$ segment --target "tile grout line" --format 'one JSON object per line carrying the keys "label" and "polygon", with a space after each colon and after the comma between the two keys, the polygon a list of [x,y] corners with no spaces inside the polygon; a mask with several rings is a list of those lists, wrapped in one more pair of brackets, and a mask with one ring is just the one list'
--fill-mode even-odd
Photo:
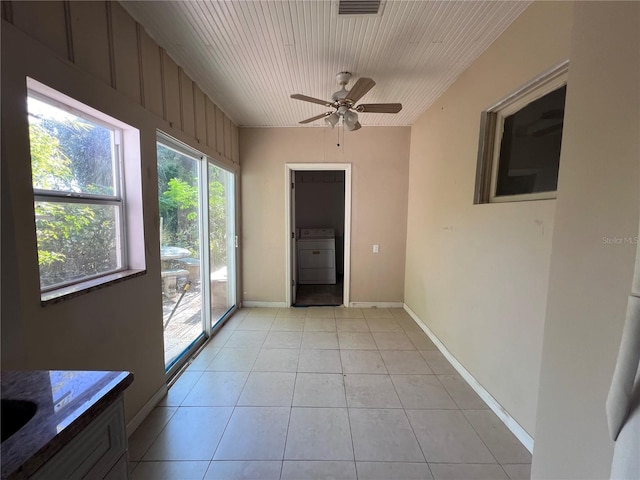
{"label": "tile grout line", "polygon": [[[482,442],[485,447],[489,452],[494,459],[497,465],[498,464],[502,468],[501,464],[500,463],[496,457],[493,452],[486,443],[485,441],[472,423],[465,414],[463,409],[459,409],[464,418],[466,422],[470,425],[472,429],[478,437]],[[509,477],[508,475],[507,473],[507,477]]]}
{"label": "tile grout line", "polygon": [[[151,448],[155,443],[161,434],[166,428],[169,423],[180,407],[175,407],[175,411],[171,414],[169,418],[157,435],[155,435],[153,439],[148,446],[141,455],[134,470],[138,467],[138,465],[144,461],[144,458]],[[171,407],[167,407],[163,406],[160,408],[173,408]],[[153,409],[158,408],[158,406]]]}
{"label": "tile grout line", "polygon": [[[427,456],[424,451],[422,446],[418,439],[413,426],[410,420],[405,408],[402,409],[402,410],[414,436],[414,438],[422,454],[428,469],[433,479],[434,478],[435,478],[432,471],[428,461]],[[395,386],[394,384],[394,388],[395,390]],[[397,395],[397,390],[396,393]]]}
{"label": "tile grout line", "polygon": [[[238,406],[239,399],[246,386],[249,377],[253,372],[260,354],[265,348],[266,339],[270,333],[274,331],[272,326],[275,322],[275,317],[271,322],[264,339],[258,348],[258,353],[250,366],[249,371],[231,413],[212,456],[205,472],[205,478],[211,467],[216,453],[222,439],[227,431],[230,421]],[[341,346],[337,329],[337,324],[340,319],[334,318],[334,322],[336,322],[336,331],[334,332],[338,338],[338,348],[334,349],[333,348],[307,349],[308,350],[329,350],[338,352],[342,377],[342,383],[344,390],[345,401],[347,405],[347,411],[353,455],[353,461],[356,472],[356,477],[358,478],[357,460],[355,456],[355,449],[352,429],[351,427],[350,410],[347,397],[344,367],[341,353],[346,350],[363,351],[359,349],[347,349],[341,348]],[[304,322],[308,317],[288,317],[291,318],[303,318],[303,328],[299,348],[290,350],[297,350],[298,354],[295,370],[294,385],[291,400],[289,416],[282,460],[280,462],[280,479],[282,479],[284,474],[284,464],[285,458],[291,419],[294,400],[295,396],[295,391],[297,384],[297,377],[298,377],[301,359],[301,355],[303,351],[302,346],[302,338],[304,334]],[[449,390],[442,382],[437,373],[431,369],[432,371],[431,375],[436,377],[439,385],[443,388],[446,393],[456,406],[456,409],[447,409],[445,410],[453,411],[457,410],[461,412],[466,422],[470,425],[475,433],[480,439],[495,461],[494,465],[500,465],[501,471],[503,471],[508,479],[509,476],[504,467],[495,456],[493,452],[489,447],[476,428],[468,419],[460,405],[452,395]],[[180,408],[186,408],[184,405],[185,400],[201,379],[205,372],[207,372],[206,368],[215,360],[221,352],[223,347],[227,344],[229,340],[235,331],[232,331],[230,336],[226,340],[204,370],[199,372],[200,374],[197,379],[185,395],[158,434],[154,437],[150,447],[143,453],[142,458],[146,455],[151,447],[156,442],[158,438],[166,429],[171,420]],[[401,409],[408,420],[407,410],[403,404],[394,381],[391,374],[387,370],[387,374],[391,380],[392,385],[397,396],[400,401],[401,407],[392,410]],[[409,420],[410,426],[415,439],[420,447],[420,449],[427,467],[433,476],[433,472],[420,443],[417,439],[414,427]],[[400,327],[404,330],[404,334],[410,338],[411,340],[410,333],[404,328],[402,323],[398,322],[398,319],[394,317],[394,320],[398,323],[400,323]],[[417,346],[412,340],[411,342],[414,348],[410,351],[417,351],[422,356]],[[145,462],[141,460],[135,464],[134,470],[138,468],[139,464]],[[471,464],[460,462],[460,463],[454,461],[453,464],[466,465],[471,465]],[[427,376],[430,374],[403,374],[406,375],[412,375]],[[376,351],[381,355],[381,351],[378,347],[376,350],[367,350],[370,351]],[[426,364],[431,368],[426,358],[422,357]],[[381,375],[376,373],[370,373],[368,374],[360,374],[363,375]],[[419,410],[443,410],[441,409],[416,409]],[[319,406],[309,408],[332,408]],[[383,365],[387,368],[384,358],[382,358]],[[393,462],[378,462],[372,461],[375,463],[395,463]],[[309,373],[329,373],[327,372],[306,372]],[[435,463],[451,463],[453,462],[432,462]],[[318,320],[324,320],[329,318],[318,318]],[[162,408],[172,408],[169,406],[162,406]],[[469,409],[467,410],[482,410],[484,409]],[[322,462],[326,462],[329,460],[319,460]],[[395,333],[393,332],[380,332],[383,333]],[[523,465],[529,465],[526,463],[520,463]],[[234,347],[237,348],[248,348],[246,347]],[[412,462],[400,462],[403,463],[414,463]],[[492,465],[490,462],[485,465]],[[383,321],[388,319],[379,319]],[[338,409],[342,407],[334,407]],[[248,318],[248,315],[243,318]],[[163,463],[166,460],[162,460]]]}
{"label": "tile grout line", "polygon": [[356,480],[358,480],[359,476],[358,472],[356,455],[355,454],[355,446],[354,444],[352,427],[350,415],[350,411],[346,388],[345,376],[344,367],[342,361],[342,354],[341,356],[342,349],[338,348],[338,355],[342,372],[342,383],[344,392],[345,400],[345,404],[347,413],[348,421],[352,450],[354,466],[354,469],[356,473]]}
{"label": "tile grout line", "polygon": [[[430,472],[433,478],[433,472],[432,472],[427,460],[427,456],[424,451],[418,439],[413,426],[406,411],[404,404],[401,399],[396,386],[391,375],[392,374],[388,374],[393,387],[396,394],[402,407],[402,411],[405,416],[413,434],[416,442],[419,447],[425,461]],[[384,363],[384,358],[383,361]]]}
{"label": "tile grout line", "polygon": [[[293,389],[291,399],[291,404],[289,410],[289,416],[287,424],[287,430],[285,436],[285,441],[282,454],[281,466],[279,479],[281,480],[284,472],[284,464],[288,439],[291,420],[292,414],[293,404],[295,396],[295,392],[297,383],[298,369],[301,348],[302,348],[302,336],[301,334],[300,343],[300,348],[298,351],[298,360],[296,366],[294,381]],[[304,330],[304,323],[303,325],[303,332]]]}
{"label": "tile grout line", "polygon": [[[244,383],[242,388],[240,391],[233,407],[230,415],[227,421],[214,450],[213,451],[211,459],[209,461],[209,467],[207,468],[207,472],[205,472],[205,476],[211,466],[221,442],[226,432],[232,418],[238,406],[237,404],[247,383],[254,365],[257,360],[257,355],[251,366]],[[266,335],[264,340],[261,345],[262,345],[266,339]],[[245,319],[247,318],[245,315]]]}
{"label": "tile grout line", "polygon": [[284,470],[284,464],[286,453],[286,449],[287,447],[292,414],[293,406],[293,400],[295,396],[295,389],[297,382],[297,375],[298,373],[296,369],[294,381],[294,386],[291,399],[291,404],[289,408],[289,416],[287,424],[287,430],[285,436],[285,443],[283,448],[282,457],[282,465],[280,475],[281,480]]}
{"label": "tile grout line", "polygon": [[[289,429],[291,426],[291,417],[293,413],[293,402],[296,395],[296,386],[298,383],[298,366],[300,363],[300,353],[302,350],[302,335],[300,335],[300,347],[298,350],[298,359],[296,364],[295,377],[293,381],[293,390],[291,393],[291,404],[289,407],[289,419],[287,422],[287,432],[284,438],[284,447],[282,451],[282,462],[280,468],[280,480],[282,480],[282,476],[284,472],[284,466],[285,456],[287,452],[287,444],[289,441]],[[304,333],[304,321],[302,327]]]}

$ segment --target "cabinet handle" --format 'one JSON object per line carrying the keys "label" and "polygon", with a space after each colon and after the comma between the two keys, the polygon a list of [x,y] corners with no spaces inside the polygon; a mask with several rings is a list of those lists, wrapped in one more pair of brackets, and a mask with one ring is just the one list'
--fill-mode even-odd
{"label": "cabinet handle", "polygon": [[317,251],[312,251],[312,254],[315,255],[319,255],[320,253],[320,251],[319,251],[315,250]]}

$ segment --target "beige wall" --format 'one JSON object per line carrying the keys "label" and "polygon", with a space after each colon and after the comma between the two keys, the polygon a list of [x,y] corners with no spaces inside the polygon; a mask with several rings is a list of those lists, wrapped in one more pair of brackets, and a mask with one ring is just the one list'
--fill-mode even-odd
{"label": "beige wall", "polygon": [[435,103],[412,127],[405,292],[405,302],[431,329],[459,361],[531,436],[534,432],[549,266],[555,206],[555,200],[473,205],[480,113],[516,89],[569,56],[572,4],[567,2],[534,3],[509,28]]}
{"label": "beige wall", "polygon": [[[328,128],[240,128],[240,155],[242,159],[242,191],[243,301],[284,302],[286,293],[285,278],[286,253],[285,210],[285,163],[352,163],[351,281],[351,302],[399,302],[403,301],[410,129],[407,127],[364,127],[356,132],[346,132],[340,148],[336,146],[337,132]],[[380,254],[372,254],[372,244],[380,244]]]}
{"label": "beige wall", "polygon": [[640,107],[640,4],[636,2],[578,2],[575,9],[563,147],[552,249],[533,469],[533,479],[608,479],[613,447],[606,425],[605,402],[612,376],[624,321],[628,295],[631,289],[637,245],[630,243],[616,243],[615,239],[633,238],[637,236],[639,215]]}
{"label": "beige wall", "polygon": [[336,236],[342,237],[344,233],[344,202],[345,198],[344,189],[344,172],[339,172],[339,179],[332,171],[320,172],[296,172],[295,206],[296,222],[297,228],[308,228],[329,227],[335,229]]}
{"label": "beige wall", "polygon": [[[163,352],[155,133],[160,129],[222,162],[230,169],[238,170],[237,129],[116,2],[55,2],[3,2],[2,49],[2,369],[86,369],[127,370],[135,372],[135,381],[125,395],[127,420],[131,419],[165,382]],[[26,75],[140,130],[142,160],[142,203],[147,274],[53,305],[41,307],[31,180],[26,103]]]}

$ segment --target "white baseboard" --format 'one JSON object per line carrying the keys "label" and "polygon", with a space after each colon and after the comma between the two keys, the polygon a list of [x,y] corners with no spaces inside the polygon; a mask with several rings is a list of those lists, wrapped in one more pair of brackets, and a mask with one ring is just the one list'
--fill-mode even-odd
{"label": "white baseboard", "polygon": [[350,302],[349,307],[352,308],[403,308],[404,304],[401,302]]}
{"label": "white baseboard", "polygon": [[128,423],[126,426],[127,437],[129,438],[164,397],[167,393],[168,389],[167,385],[163,383],[163,386],[158,389],[151,398],[138,412]]}
{"label": "white baseboard", "polygon": [[534,440],[500,404],[471,374],[453,355],[431,330],[408,305],[404,304],[403,308],[429,337],[432,341],[451,364],[471,387],[500,419],[506,426],[531,453],[533,452]]}
{"label": "white baseboard", "polygon": [[286,308],[287,306],[285,302],[274,302],[252,301],[242,301],[242,308],[260,308],[258,307],[267,308]]}
{"label": "white baseboard", "polygon": [[[354,308],[403,308],[403,302],[350,302],[349,307]],[[241,305],[244,308],[286,308],[288,307],[285,302],[275,302],[253,301],[243,301]]]}

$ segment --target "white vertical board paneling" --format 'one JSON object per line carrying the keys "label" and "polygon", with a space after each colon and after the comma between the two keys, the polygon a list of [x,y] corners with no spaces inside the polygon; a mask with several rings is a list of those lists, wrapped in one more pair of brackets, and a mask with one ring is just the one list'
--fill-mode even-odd
{"label": "white vertical board paneling", "polygon": [[10,3],[10,8],[12,15],[12,21],[14,26],[52,48],[57,54],[65,58],[71,58],[68,48],[65,4],[61,1],[37,1],[31,2],[15,1]]}
{"label": "white vertical board paneling", "polygon": [[165,119],[173,127],[181,129],[180,96],[179,73],[179,68],[164,50],[162,53],[163,85],[163,94],[165,115]]}
{"label": "white vertical board paneling", "polygon": [[70,11],[71,31],[73,43],[74,61],[79,67],[103,81],[103,82],[111,85],[110,42],[107,24],[107,13],[105,1],[95,1],[89,2],[79,1],[68,3]]}
{"label": "white vertical board paneling", "polygon": [[163,92],[162,81],[161,52],[159,47],[142,28],[138,28],[140,53],[142,66],[143,87],[144,97],[144,105],[148,110],[163,118]]}
{"label": "white vertical board paneling", "polygon": [[234,124],[232,124],[232,151],[231,160],[235,163],[239,163],[239,131],[238,127]]}
{"label": "white vertical board paneling", "polygon": [[217,118],[216,107],[214,103],[207,97],[205,101],[206,129],[206,143],[208,146],[218,152],[217,144],[217,140],[216,125]]}
{"label": "white vertical board paneling", "polygon": [[226,116],[224,116],[224,156],[228,159],[232,159],[232,123],[230,119]]}
{"label": "white vertical board paneling", "polygon": [[206,144],[206,112],[205,95],[199,87],[194,84],[194,97],[195,127],[195,138],[198,143]]}
{"label": "white vertical board paneling", "polygon": [[112,23],[114,55],[114,64],[116,87],[118,91],[126,95],[137,103],[141,104],[140,75],[140,71],[136,29],[136,23],[122,8],[118,2],[113,2],[110,4],[112,15]]}
{"label": "white vertical board paneling", "polygon": [[3,5],[4,18],[26,33],[51,47],[59,55],[74,61],[79,68],[116,89],[195,140],[195,144],[204,143],[229,161],[238,161],[237,142],[237,128],[230,120],[175,62],[128,13],[118,2],[108,3],[103,1],[83,2],[8,2]]}
{"label": "white vertical board paneling", "polygon": [[180,69],[181,108],[182,128],[183,132],[193,137],[196,137],[195,130],[194,96],[193,87],[193,81],[186,75],[182,69]]}
{"label": "white vertical board paneling", "polygon": [[224,141],[224,128],[225,116],[223,112],[216,106],[215,124],[216,140],[216,151],[222,155],[224,155],[225,148]]}

